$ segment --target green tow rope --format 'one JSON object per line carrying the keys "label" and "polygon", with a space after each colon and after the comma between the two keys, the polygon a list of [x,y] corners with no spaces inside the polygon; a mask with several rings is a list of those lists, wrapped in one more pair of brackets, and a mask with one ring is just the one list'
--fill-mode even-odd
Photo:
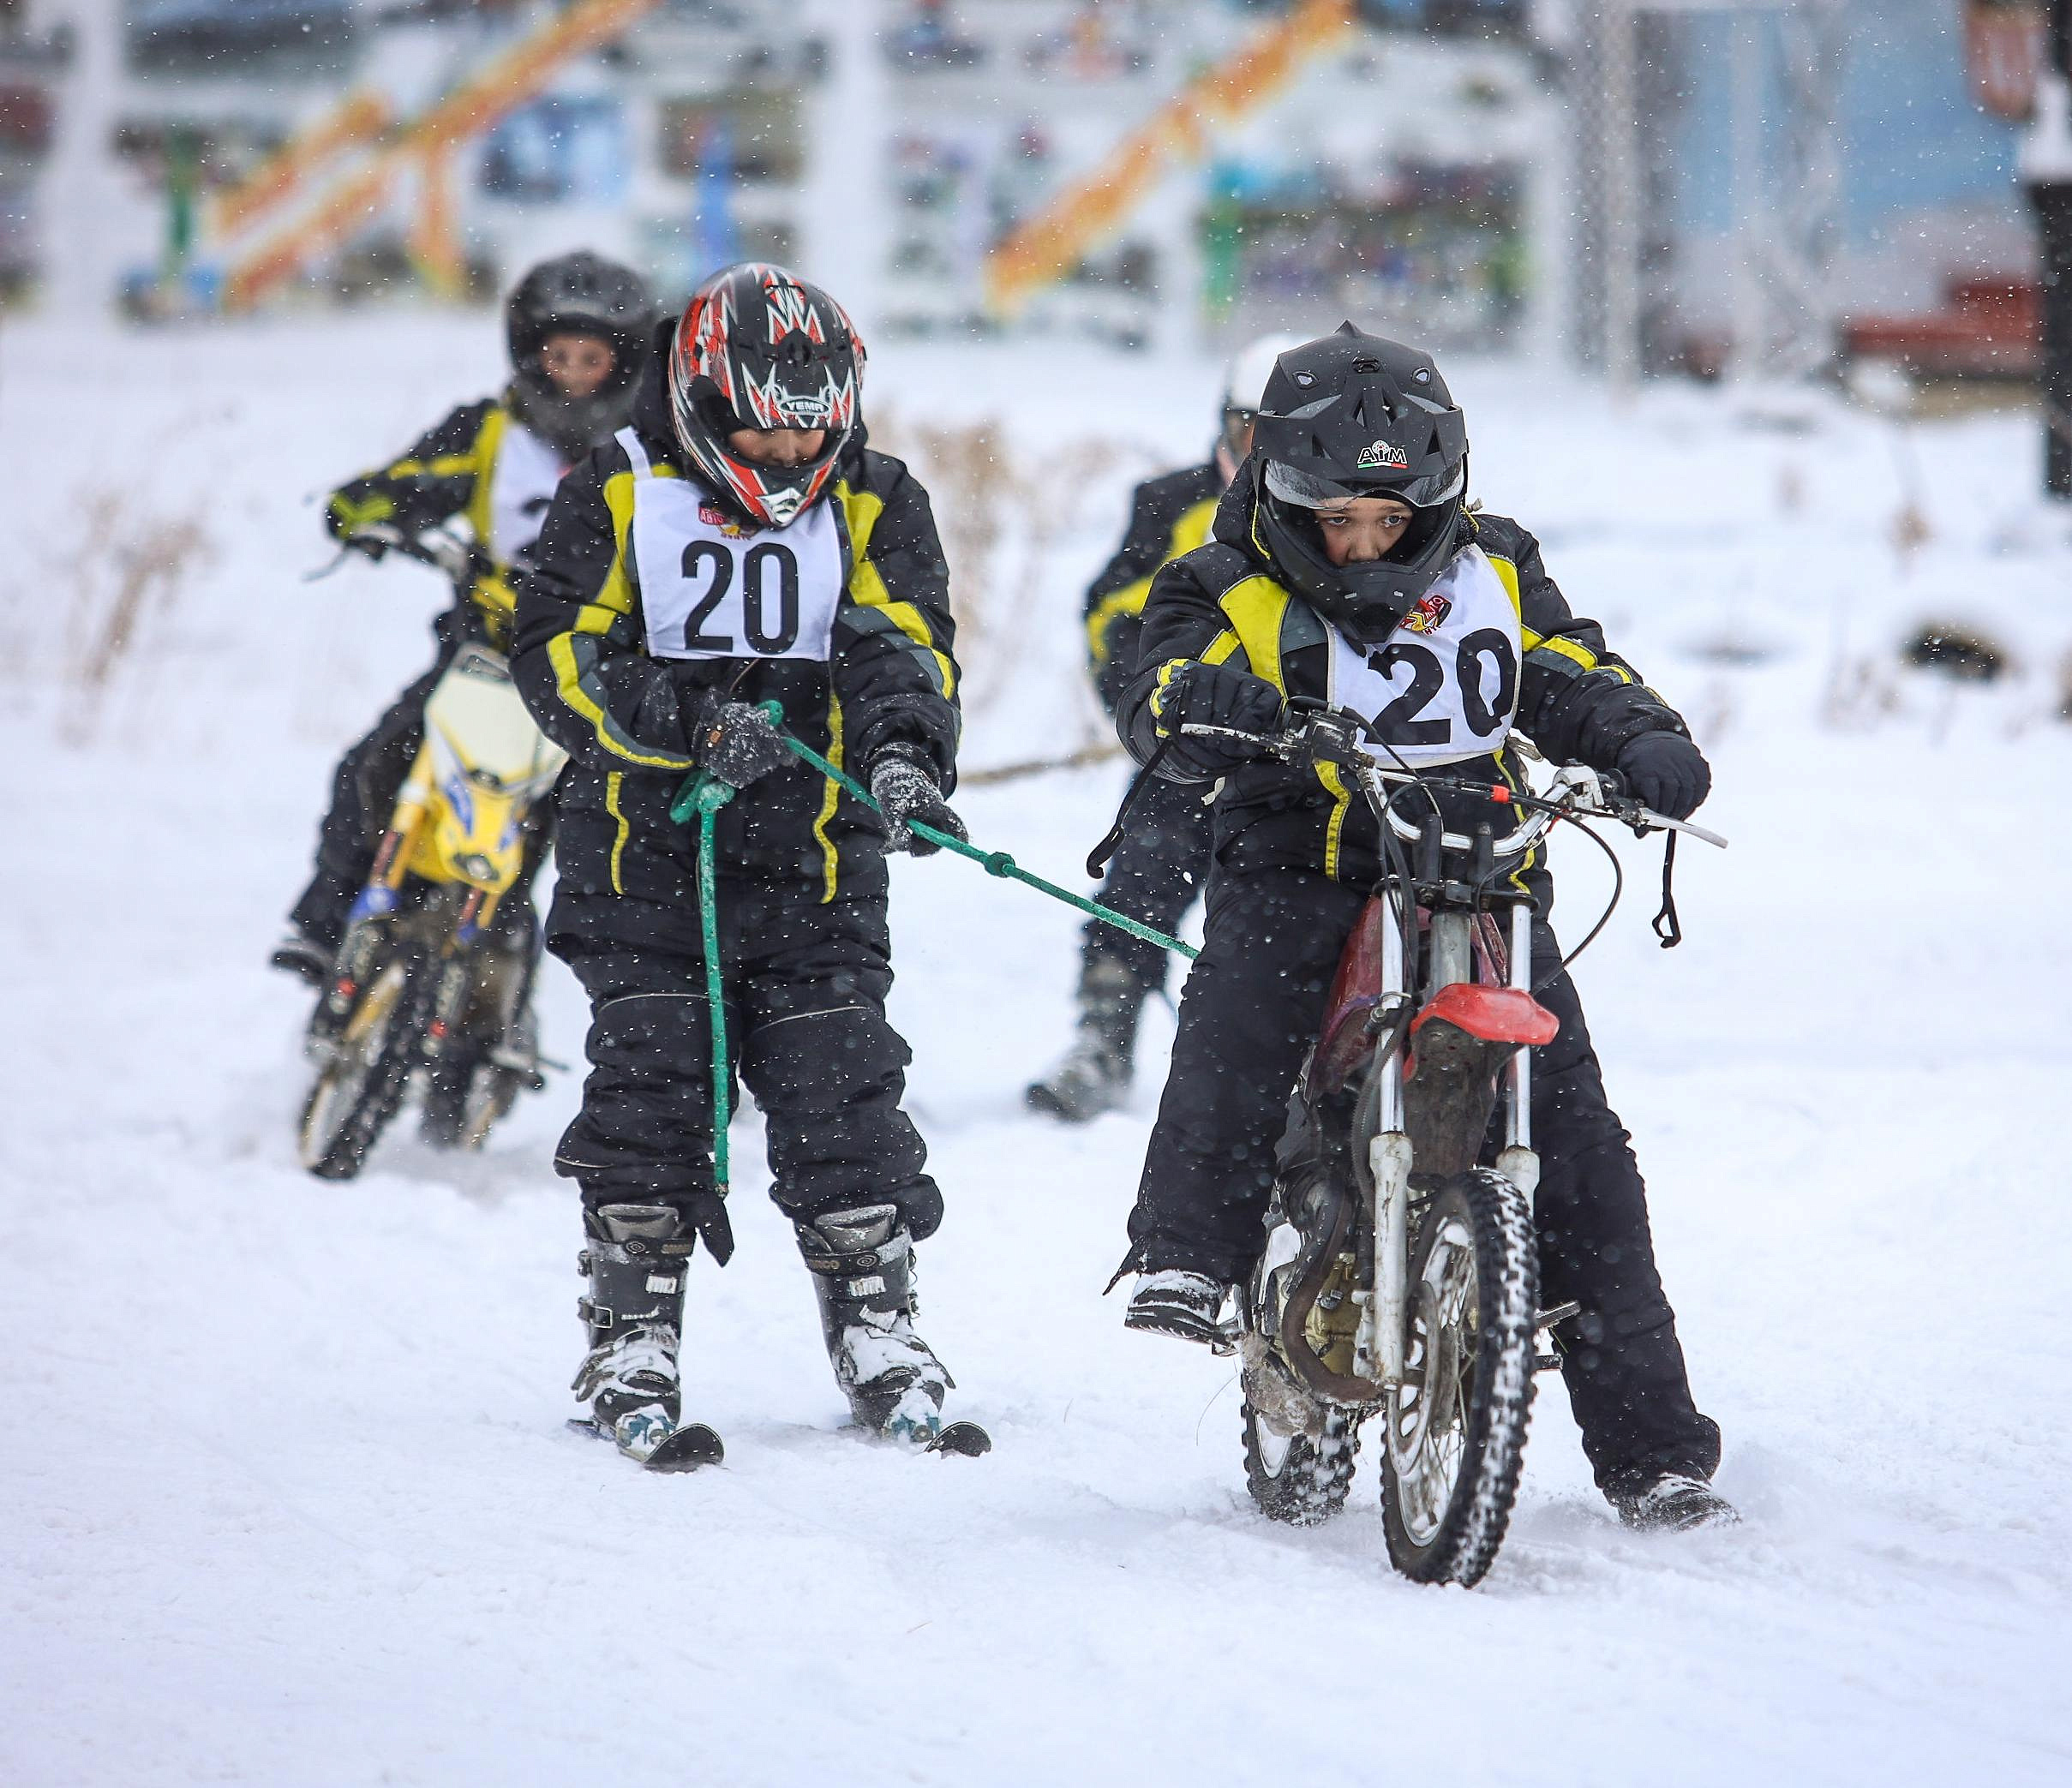
{"label": "green tow rope", "polygon": [[722,1199],[728,1192],[730,1179],[728,1132],[731,1120],[731,1084],[718,927],[715,840],[716,814],[737,792],[733,786],[700,773],[686,781],[670,812],[680,824],[696,812],[699,830],[698,881],[707,996],[712,1037],[711,1067],[714,1110],[713,1161],[716,1191]]}
{"label": "green tow rope", "polygon": [[[737,792],[733,786],[701,771],[685,780],[670,809],[673,821],[686,824],[695,815],[699,827],[698,896],[713,1043],[712,1057],[715,1116],[714,1163],[717,1191],[723,1197],[728,1189],[728,1127],[730,1118],[730,1078],[719,949],[714,843],[716,814]],[[918,821],[909,821],[909,830],[942,848],[979,864],[991,876],[1019,881],[1107,924],[1193,960],[1200,953],[1185,942],[1021,869],[1007,852],[985,852],[951,834]],[[776,701],[759,704],[788,749],[872,811],[883,810],[866,789],[820,754],[781,729],[782,710]]]}

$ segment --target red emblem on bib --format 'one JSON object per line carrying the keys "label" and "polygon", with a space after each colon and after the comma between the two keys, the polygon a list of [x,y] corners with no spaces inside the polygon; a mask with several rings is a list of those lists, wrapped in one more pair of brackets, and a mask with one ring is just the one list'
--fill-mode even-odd
{"label": "red emblem on bib", "polygon": [[1451,597],[1433,591],[1426,595],[1404,617],[1400,625],[1404,630],[1421,635],[1434,633],[1443,624],[1452,606]]}

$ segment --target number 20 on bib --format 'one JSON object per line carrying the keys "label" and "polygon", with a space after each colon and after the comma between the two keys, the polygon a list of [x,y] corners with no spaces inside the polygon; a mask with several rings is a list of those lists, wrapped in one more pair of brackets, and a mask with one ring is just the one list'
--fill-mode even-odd
{"label": "number 20 on bib", "polygon": [[628,453],[634,461],[635,497],[632,530],[649,652],[662,658],[797,658],[824,662],[829,655],[833,626],[842,589],[842,555],[837,525],[830,505],[817,504],[783,530],[734,530],[695,484],[685,480],[654,477],[637,442]]}
{"label": "number 20 on bib", "polygon": [[1520,629],[1506,590],[1479,547],[1462,553],[1385,644],[1363,650],[1332,629],[1331,702],[1368,718],[1376,738],[1365,748],[1384,764],[1440,765],[1494,752],[1509,733],[1519,691]]}

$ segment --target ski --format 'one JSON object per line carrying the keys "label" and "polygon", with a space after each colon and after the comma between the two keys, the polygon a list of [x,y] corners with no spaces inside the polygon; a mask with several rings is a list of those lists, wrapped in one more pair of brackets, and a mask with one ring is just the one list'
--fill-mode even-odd
{"label": "ski", "polygon": [[693,1423],[676,1429],[655,1445],[640,1462],[645,1469],[659,1472],[687,1472],[705,1465],[721,1463],[724,1456],[723,1443],[716,1431],[704,1424]]}
{"label": "ski", "polygon": [[991,1451],[993,1444],[991,1435],[982,1426],[968,1420],[961,1420],[945,1425],[927,1444],[927,1452],[975,1458],[982,1456]]}
{"label": "ski", "polygon": [[705,1465],[722,1462],[724,1456],[723,1443],[716,1431],[700,1422],[685,1425],[650,1443],[643,1432],[623,1438],[590,1419],[571,1418],[566,1425],[572,1430],[614,1444],[621,1454],[650,1470],[659,1472],[687,1472]]}

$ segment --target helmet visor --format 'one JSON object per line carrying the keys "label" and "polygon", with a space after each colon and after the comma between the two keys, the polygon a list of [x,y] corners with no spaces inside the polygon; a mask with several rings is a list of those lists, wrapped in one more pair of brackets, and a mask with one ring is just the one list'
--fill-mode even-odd
{"label": "helmet visor", "polygon": [[1306,471],[1284,460],[1268,459],[1264,478],[1269,493],[1286,503],[1310,510],[1322,510],[1359,497],[1387,497],[1404,501],[1416,508],[1428,508],[1446,503],[1459,494],[1464,487],[1465,466],[1464,459],[1445,471],[1396,482],[1374,481],[1350,484]]}

